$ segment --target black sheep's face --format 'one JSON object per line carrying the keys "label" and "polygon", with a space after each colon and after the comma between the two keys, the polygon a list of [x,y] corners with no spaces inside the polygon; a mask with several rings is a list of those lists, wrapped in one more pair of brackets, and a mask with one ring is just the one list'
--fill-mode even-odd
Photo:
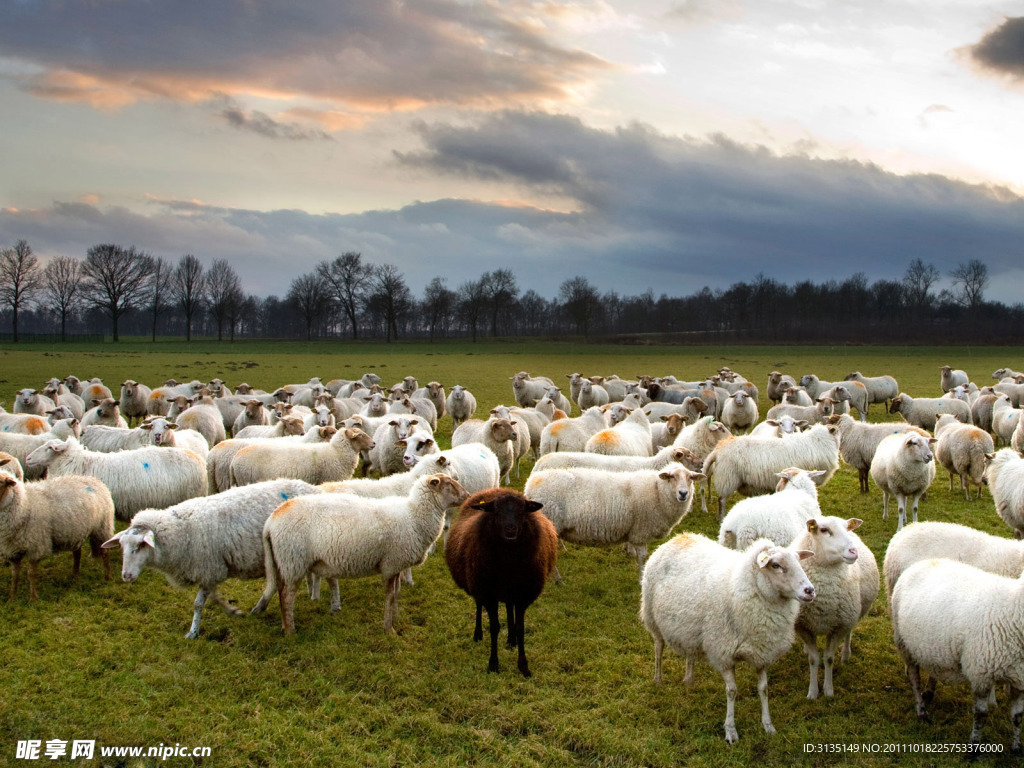
{"label": "black sheep's face", "polygon": [[487,502],[479,507],[489,515],[490,521],[502,538],[508,541],[516,541],[520,537],[525,520],[529,514],[541,508],[541,503],[528,500],[521,496],[509,494]]}

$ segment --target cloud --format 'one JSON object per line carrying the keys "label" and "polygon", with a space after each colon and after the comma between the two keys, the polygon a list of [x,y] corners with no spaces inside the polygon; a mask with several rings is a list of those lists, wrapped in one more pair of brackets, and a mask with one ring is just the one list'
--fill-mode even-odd
{"label": "cloud", "polygon": [[221,111],[220,115],[228,124],[237,129],[252,132],[265,137],[275,139],[298,140],[332,140],[329,134],[322,130],[305,128],[295,124],[278,122],[265,113],[255,110],[248,112],[238,107],[230,107]]}
{"label": "cloud", "polygon": [[[293,0],[287,4],[262,0],[183,0],[173,3],[141,3],[128,0],[39,0],[6,6],[0,26],[0,47],[5,56],[37,68],[14,77],[24,89],[39,96],[62,101],[83,101],[98,107],[115,108],[144,98],[166,98],[191,102],[206,100],[213,93],[281,98],[317,98],[357,111],[400,111],[436,104],[491,108],[538,100],[556,102],[568,99],[612,65],[596,55],[558,43],[560,31],[581,14],[566,19],[556,4],[529,6],[487,0],[471,3],[437,0],[326,3],[319,0]],[[605,4],[583,2],[599,13]]]}
{"label": "cloud", "polygon": [[1017,80],[1024,79],[1024,17],[1005,18],[1002,24],[986,34],[979,42],[965,49],[974,63],[990,73],[1008,76]]}
{"label": "cloud", "polygon": [[526,199],[539,190],[570,203],[561,211],[519,203],[443,199],[351,214],[314,214],[299,210],[249,211],[196,201],[151,199],[143,210],[59,202],[45,209],[0,211],[0,244],[26,238],[39,254],[83,255],[88,247],[105,241],[132,244],[173,260],[190,251],[206,261],[225,257],[237,268],[249,292],[284,295],[292,278],[347,250],[361,251],[370,262],[396,264],[417,295],[433,276],[445,276],[452,287],[494,268],[511,267],[521,286],[551,298],[562,280],[585,273],[601,289],[636,295],[652,287],[656,294],[685,295],[704,287],[722,288],[760,273],[787,283],[841,279],[862,271],[870,280],[900,278],[911,259],[920,258],[947,274],[959,263],[978,257],[990,266],[989,297],[1016,303],[1024,290],[1020,280],[1020,245],[1024,240],[1024,200],[1009,190],[975,185],[937,175],[897,175],[867,163],[822,160],[799,154],[780,154],[717,136],[701,139],[667,136],[640,124],[602,131],[565,116],[507,112],[480,118],[474,125],[420,125],[421,151],[396,156],[396,163],[520,186]]}

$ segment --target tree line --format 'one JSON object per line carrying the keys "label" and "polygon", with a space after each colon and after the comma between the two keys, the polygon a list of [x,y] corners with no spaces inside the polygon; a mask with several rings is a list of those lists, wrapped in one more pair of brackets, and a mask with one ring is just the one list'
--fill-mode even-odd
{"label": "tree line", "polygon": [[173,263],[131,246],[104,244],[89,248],[84,259],[58,255],[43,265],[24,239],[11,247],[0,249],[0,322],[10,328],[15,343],[22,332],[43,333],[110,333],[115,343],[123,333],[135,336],[197,336],[232,341],[236,338],[375,339],[383,340],[506,337],[584,337],[637,343],[684,342],[881,343],[1004,342],[1024,338],[1024,305],[985,301],[989,278],[987,265],[975,258],[949,272],[949,288],[935,290],[943,276],[935,266],[914,258],[900,279],[870,282],[862,271],[840,281],[783,283],[762,274],[722,289],[703,288],[681,297],[647,291],[630,297],[599,289],[583,274],[564,281],[553,298],[521,290],[511,269],[495,269],[450,288],[445,277],[433,277],[417,299],[395,265],[368,263],[359,252],[346,252],[293,279],[284,297],[246,294],[236,271],[226,259],[216,259],[207,267],[192,253]]}

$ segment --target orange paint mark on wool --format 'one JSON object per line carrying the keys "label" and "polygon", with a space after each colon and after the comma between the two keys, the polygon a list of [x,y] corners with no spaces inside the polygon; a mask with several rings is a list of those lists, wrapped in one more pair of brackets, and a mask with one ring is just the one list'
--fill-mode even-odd
{"label": "orange paint mark on wool", "polygon": [[687,549],[693,546],[697,540],[694,535],[688,533],[684,533],[678,535],[671,540],[671,545],[678,549]]}
{"label": "orange paint mark on wool", "polygon": [[617,445],[619,442],[619,436],[615,433],[611,431],[603,431],[596,436],[596,441],[607,445]]}
{"label": "orange paint mark on wool", "polygon": [[564,424],[552,422],[550,433],[556,436],[564,429],[566,425]]}
{"label": "orange paint mark on wool", "polygon": [[26,419],[23,421],[26,432],[31,435],[37,435],[47,433],[49,430],[49,425],[47,421],[40,417],[34,417]]}
{"label": "orange paint mark on wool", "polygon": [[277,517],[282,516],[288,514],[289,510],[295,505],[296,500],[289,500],[282,504],[272,513],[271,517]]}

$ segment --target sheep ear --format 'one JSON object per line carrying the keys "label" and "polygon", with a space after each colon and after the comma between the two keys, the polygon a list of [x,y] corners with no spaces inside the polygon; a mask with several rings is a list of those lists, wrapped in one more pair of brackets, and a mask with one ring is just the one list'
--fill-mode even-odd
{"label": "sheep ear", "polygon": [[673,473],[669,472],[662,472],[659,474],[659,478],[665,480],[670,480],[674,479]]}
{"label": "sheep ear", "polygon": [[429,439],[424,440],[423,444],[424,446],[428,446],[434,444],[434,440],[430,438],[427,438]]}
{"label": "sheep ear", "polygon": [[863,520],[855,518],[852,518],[847,521],[847,530],[851,531],[855,530],[863,524]]}
{"label": "sheep ear", "polygon": [[437,459],[437,464],[442,467],[448,466],[450,462],[448,458],[440,455]]}
{"label": "sheep ear", "polygon": [[439,487],[441,482],[439,476],[433,476],[428,480],[428,484],[433,487]]}
{"label": "sheep ear", "polygon": [[698,482],[707,478],[707,476],[702,472],[690,472],[690,478],[692,482]]}
{"label": "sheep ear", "polygon": [[4,459],[0,460],[0,466],[3,466],[8,464],[11,460],[10,458],[6,458],[8,459]]}
{"label": "sheep ear", "polygon": [[757,565],[762,569],[766,567],[771,561],[771,556],[767,550],[762,550],[757,556]]}
{"label": "sheep ear", "polygon": [[491,500],[489,501],[479,501],[473,504],[469,505],[469,508],[478,510],[483,511],[492,511],[494,502]]}
{"label": "sheep ear", "polygon": [[[102,400],[101,399],[93,398],[92,397],[91,402],[95,405],[101,404]],[[174,401],[170,401],[168,402],[172,402]]]}
{"label": "sheep ear", "polygon": [[793,553],[796,554],[800,560],[804,560],[814,556],[815,552],[808,550],[797,550]]}
{"label": "sheep ear", "polygon": [[525,508],[527,512],[535,512],[540,510],[543,508],[543,504],[540,502],[532,500],[527,500],[525,503]]}
{"label": "sheep ear", "polygon": [[145,423],[139,426],[139,428],[143,430],[150,431],[154,428],[153,427],[152,423]]}
{"label": "sheep ear", "polygon": [[814,478],[823,476],[827,474],[827,470],[814,470],[807,473],[809,477]]}
{"label": "sheep ear", "polygon": [[152,530],[147,530],[143,537],[142,543],[156,549],[155,534]]}
{"label": "sheep ear", "polygon": [[990,460],[994,459],[996,454],[994,453],[986,453],[985,456],[986,459]]}
{"label": "sheep ear", "polygon": [[670,419],[669,418],[668,416],[662,416],[659,421],[666,422]]}
{"label": "sheep ear", "polygon": [[398,447],[405,448],[407,447],[407,441],[403,439],[404,440],[400,440],[396,441],[395,445]]}
{"label": "sheep ear", "polygon": [[818,533],[819,527],[817,520],[813,518],[806,520],[806,524],[807,530],[811,533]]}
{"label": "sheep ear", "polygon": [[126,533],[128,529],[127,529],[116,534],[101,545],[101,549],[110,549],[119,546],[121,537]]}

